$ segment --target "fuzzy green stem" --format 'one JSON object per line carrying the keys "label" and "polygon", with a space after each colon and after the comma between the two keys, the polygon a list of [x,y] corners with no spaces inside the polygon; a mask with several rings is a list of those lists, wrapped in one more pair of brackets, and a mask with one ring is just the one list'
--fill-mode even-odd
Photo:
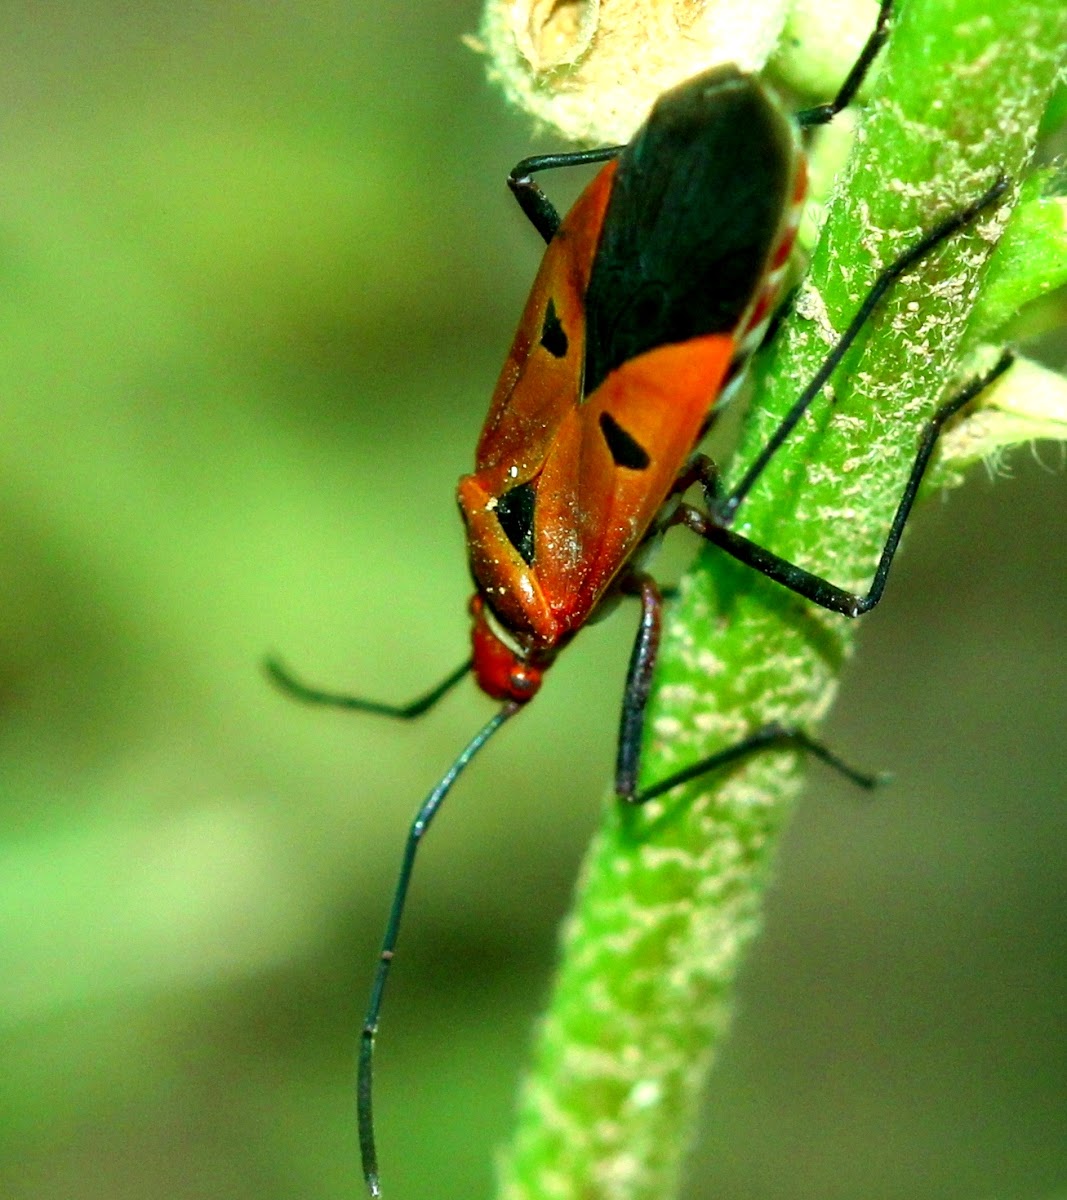
{"label": "fuzzy green stem", "polygon": [[[796,753],[776,750],[633,811],[611,802],[586,862],[574,910],[565,927],[559,973],[521,1098],[517,1132],[503,1162],[501,1195],[508,1200],[663,1200],[674,1193],[708,1067],[729,1019],[732,989],[743,952],[760,927],[762,904],[780,834],[799,788],[801,764]],[[1017,182],[1024,169],[1067,42],[1067,11],[1061,1],[913,0],[901,3],[887,56],[850,162],[838,187],[796,311],[765,360],[737,462],[749,462],[845,325],[880,269],[940,219],[973,201],[1002,172]],[[860,588],[869,580],[912,458],[919,427],[960,369],[961,340],[989,255],[1007,210],[1003,208],[938,250],[898,286],[738,515],[738,530],[844,586]],[[668,625],[646,732],[644,780],[652,782],[772,721],[813,728],[830,704],[853,640],[851,622],[816,609],[711,548],[686,579]]]}

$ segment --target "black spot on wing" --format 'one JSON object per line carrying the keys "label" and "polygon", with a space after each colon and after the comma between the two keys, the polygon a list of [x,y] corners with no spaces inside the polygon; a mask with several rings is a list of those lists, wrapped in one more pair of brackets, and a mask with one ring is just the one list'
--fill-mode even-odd
{"label": "black spot on wing", "polygon": [[568,352],[569,341],[557,314],[553,299],[549,298],[546,310],[541,334],[540,345],[556,358],[564,358]]}
{"label": "black spot on wing", "polygon": [[534,554],[534,525],[535,491],[532,483],[527,482],[513,488],[500,497],[495,508],[497,518],[506,536],[525,562],[531,565]]}
{"label": "black spot on wing", "polygon": [[636,439],[618,424],[608,411],[600,413],[599,424],[610,453],[617,466],[637,471],[646,469],[650,463],[649,455]]}

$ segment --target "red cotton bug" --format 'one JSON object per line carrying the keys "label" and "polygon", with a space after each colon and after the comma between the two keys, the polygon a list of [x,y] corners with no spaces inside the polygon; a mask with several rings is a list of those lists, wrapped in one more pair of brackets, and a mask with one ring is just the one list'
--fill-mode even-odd
{"label": "red cotton bug", "polygon": [[[508,176],[509,187],[548,246],[477,442],[474,471],[460,480],[458,491],[474,585],[471,658],[429,693],[402,707],[307,688],[273,660],[267,666],[276,683],[301,700],[403,718],[422,715],[471,671],[481,689],[502,706],[462,751],[420,807],[409,832],[371,992],[359,1055],[358,1112],[363,1171],[371,1196],[381,1194],[372,1113],[372,1050],[418,846],[452,785],[487,741],[539,691],[545,671],[578,631],[621,596],[637,596],[643,610],[625,684],[615,777],[618,798],[636,805],[766,746],[788,742],[817,756],[863,785],[873,781],[851,770],[801,730],[777,725],[756,729],[739,743],[639,791],[639,757],[644,716],[659,640],[662,600],[655,581],[641,568],[645,551],[670,527],[681,524],[797,594],[834,612],[856,617],[877,605],[915,496],[943,423],[1008,367],[1008,358],[939,408],[926,426],[868,592],[853,594],[745,539],[730,528],[739,507],[820,391],[894,280],[997,201],[1007,185],[999,178],[976,202],[937,225],[881,274],[821,367],[732,492],[722,494],[712,462],[696,451],[720,402],[766,334],[789,260],[806,192],[802,129],[826,123],[850,103],[887,35],[892,0],[882,0],[877,25],[834,101],[791,115],[762,81],[731,66],[716,67],[663,94],[629,145],[524,159]],[[563,220],[531,176],[548,168],[605,163]],[[682,502],[683,493],[698,482],[704,488],[706,511]]]}

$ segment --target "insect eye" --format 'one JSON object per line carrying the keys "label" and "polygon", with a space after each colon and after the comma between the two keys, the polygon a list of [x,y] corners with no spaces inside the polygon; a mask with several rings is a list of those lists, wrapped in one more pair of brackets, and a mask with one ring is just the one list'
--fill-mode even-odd
{"label": "insect eye", "polygon": [[540,343],[550,354],[557,358],[564,358],[568,352],[569,342],[555,308],[554,300],[550,298],[546,310],[541,334]]}
{"label": "insect eye", "polygon": [[499,498],[495,507],[496,516],[505,534],[518,553],[527,564],[531,564],[534,556],[534,525],[535,491],[532,483],[528,482],[514,487]]}
{"label": "insect eye", "polygon": [[609,450],[616,465],[635,471],[645,470],[649,465],[651,460],[647,452],[633,436],[623,429],[607,411],[602,411],[599,418],[599,424]]}

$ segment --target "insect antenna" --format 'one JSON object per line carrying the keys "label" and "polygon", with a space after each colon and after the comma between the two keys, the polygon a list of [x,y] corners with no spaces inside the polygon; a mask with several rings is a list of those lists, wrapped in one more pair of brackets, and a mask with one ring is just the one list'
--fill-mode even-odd
{"label": "insect antenna", "polygon": [[458,777],[500,727],[523,706],[517,701],[506,702],[471,740],[420,806],[408,834],[372,985],[368,1007],[361,1034],[357,1079],[357,1110],[362,1169],[370,1196],[377,1198],[381,1193],[373,1119],[373,1054],[384,991],[397,944],[403,912],[419,846],[433,819]]}
{"label": "insect antenna", "polygon": [[267,675],[278,688],[291,697],[306,703],[372,713],[400,719],[414,719],[432,708],[470,672],[473,662],[469,659],[423,695],[404,705],[393,705],[340,693],[336,693],[308,686],[296,678],[275,657],[268,657],[263,664]]}

